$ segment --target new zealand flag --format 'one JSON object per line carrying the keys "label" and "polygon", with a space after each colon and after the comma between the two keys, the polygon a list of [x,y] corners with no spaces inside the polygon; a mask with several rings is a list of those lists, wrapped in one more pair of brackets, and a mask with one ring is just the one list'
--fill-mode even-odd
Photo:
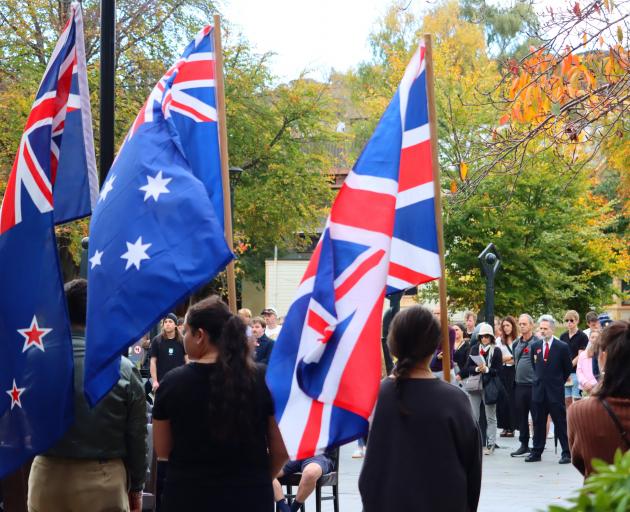
{"label": "new zealand flag", "polygon": [[53,52],[28,118],[6,189],[0,212],[0,281],[2,289],[0,296],[0,346],[0,478],[16,469],[29,458],[46,450],[63,435],[73,418],[73,366],[71,338],[53,225],[88,215],[97,196],[95,164],[85,62],[81,9],[79,4],[73,4],[70,17]]}

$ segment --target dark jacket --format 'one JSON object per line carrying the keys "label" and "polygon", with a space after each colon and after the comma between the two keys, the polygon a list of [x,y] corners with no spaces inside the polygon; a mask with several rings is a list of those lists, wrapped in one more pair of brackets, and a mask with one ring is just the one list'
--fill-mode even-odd
{"label": "dark jacket", "polygon": [[564,385],[573,370],[570,354],[569,347],[566,343],[554,337],[550,348],[547,362],[544,361],[544,340],[539,340],[531,344],[530,356],[535,373],[535,376],[532,389],[532,401],[537,402],[542,402],[546,401],[558,403],[564,403]]}
{"label": "dark jacket", "polygon": [[137,368],[126,357],[121,357],[120,378],[112,389],[94,408],[90,408],[85,397],[83,385],[85,350],[85,338],[83,332],[72,332],[74,367],[74,422],[62,438],[44,456],[96,460],[123,459],[128,472],[131,490],[137,491],[142,489],[146,474],[147,432],[146,402],[143,385]]}
{"label": "dark jacket", "polygon": [[255,350],[255,354],[254,358],[257,363],[262,363],[266,365],[268,364],[270,358],[274,343],[275,342],[264,333],[257,341],[258,345]]}
{"label": "dark jacket", "polygon": [[[493,377],[498,375],[502,367],[502,353],[500,347],[494,345],[494,349],[491,361],[488,361],[487,364],[489,371],[482,374],[482,382],[484,385]],[[476,369],[477,365],[469,356],[467,362],[460,372],[460,376],[463,378],[477,374]],[[469,355],[472,356],[479,356],[479,349],[481,345],[478,343],[471,347]],[[492,345],[487,346],[491,347]]]}

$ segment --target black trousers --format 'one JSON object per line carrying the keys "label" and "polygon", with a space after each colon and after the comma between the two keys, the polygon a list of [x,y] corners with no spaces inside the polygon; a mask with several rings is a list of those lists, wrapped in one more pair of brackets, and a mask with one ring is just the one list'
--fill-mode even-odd
{"label": "black trousers", "polygon": [[527,446],[529,442],[529,414],[532,413],[532,417],[533,419],[532,404],[532,386],[527,384],[520,384],[516,383],[514,389],[514,400],[516,411],[516,418],[517,427],[519,430],[519,440],[521,444]]}
{"label": "black trousers", "polygon": [[518,425],[517,420],[514,394],[515,372],[515,367],[503,365],[499,375],[502,383],[506,391],[506,394],[500,394],[497,406],[497,416],[498,428],[510,431],[514,431]]}
{"label": "black trousers", "polygon": [[566,411],[566,407],[564,402],[553,402],[546,400],[542,402],[532,401],[532,407],[534,427],[534,433],[532,454],[541,455],[544,450],[546,441],[546,428],[547,416],[550,415],[554,425],[554,432],[560,443],[562,450],[562,455],[570,456],[570,452],[567,434]]}

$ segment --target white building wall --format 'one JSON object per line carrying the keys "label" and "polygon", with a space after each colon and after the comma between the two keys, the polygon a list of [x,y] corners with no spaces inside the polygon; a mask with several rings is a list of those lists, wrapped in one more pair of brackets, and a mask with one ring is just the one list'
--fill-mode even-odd
{"label": "white building wall", "polygon": [[308,265],[308,260],[265,260],[265,301],[266,305],[273,306],[277,309],[279,316],[285,316],[289,308],[295,297],[296,292],[303,275]]}

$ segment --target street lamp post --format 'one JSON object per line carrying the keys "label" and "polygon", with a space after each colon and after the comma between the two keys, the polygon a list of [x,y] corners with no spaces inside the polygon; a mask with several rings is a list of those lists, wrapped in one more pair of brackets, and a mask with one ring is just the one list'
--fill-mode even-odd
{"label": "street lamp post", "polygon": [[486,284],[484,311],[484,321],[494,326],[494,309],[495,277],[501,264],[500,256],[494,244],[490,243],[486,247],[478,256],[483,275],[485,276]]}

